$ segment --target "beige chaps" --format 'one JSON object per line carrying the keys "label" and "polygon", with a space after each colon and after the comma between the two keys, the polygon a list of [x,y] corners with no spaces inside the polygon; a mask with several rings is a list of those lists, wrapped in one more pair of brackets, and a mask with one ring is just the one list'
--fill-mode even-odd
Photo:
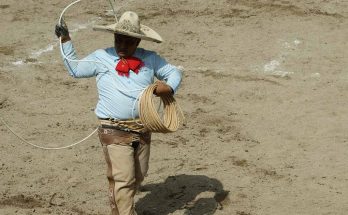
{"label": "beige chaps", "polygon": [[138,187],[144,179],[145,176],[148,170],[148,166],[150,153],[150,149],[151,133],[146,133],[140,134],[123,131],[111,128],[103,128],[102,125],[99,129],[99,138],[102,145],[107,165],[107,176],[109,183],[109,195],[112,213],[112,215],[136,215],[134,204],[134,196]]}

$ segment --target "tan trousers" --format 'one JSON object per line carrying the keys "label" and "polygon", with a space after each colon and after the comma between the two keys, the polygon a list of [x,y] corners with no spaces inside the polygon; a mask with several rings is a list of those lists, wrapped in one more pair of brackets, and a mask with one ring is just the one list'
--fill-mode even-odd
{"label": "tan trousers", "polygon": [[[150,153],[150,149],[151,133],[146,133],[140,135],[108,128],[103,128],[99,127],[99,138],[102,145],[107,165],[107,176],[109,183],[109,195],[112,213],[112,215],[136,215],[134,207],[134,196],[138,187],[144,179],[145,176],[148,170],[148,165]],[[140,142],[136,148],[136,142]]]}

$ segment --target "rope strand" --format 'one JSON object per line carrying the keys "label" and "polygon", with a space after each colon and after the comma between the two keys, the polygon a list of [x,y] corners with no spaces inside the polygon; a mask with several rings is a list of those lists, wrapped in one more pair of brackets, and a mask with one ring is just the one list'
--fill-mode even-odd
{"label": "rope strand", "polygon": [[[140,120],[146,129],[151,132],[160,133],[168,133],[177,131],[181,124],[185,124],[185,118],[183,112],[180,107],[176,102],[175,98],[171,95],[165,96],[160,97],[163,107],[164,112],[162,120],[158,113],[159,112],[159,108],[156,110],[153,98],[154,98],[153,93],[157,86],[155,82],[154,84],[148,86],[139,96],[139,112]],[[79,144],[85,141],[98,131],[98,127],[91,133],[86,137],[79,141],[69,145],[60,147],[46,147],[40,146],[36,144],[31,143],[26,140],[12,129],[0,115],[0,120],[9,130],[13,134],[24,143],[40,149],[51,150],[59,150],[69,148]]]}
{"label": "rope strand", "polygon": [[89,138],[95,133],[97,132],[98,128],[96,129],[90,134],[86,137],[79,141],[69,145],[61,147],[45,147],[34,144],[29,142],[15,132],[5,121],[1,116],[0,119],[0,120],[11,132],[13,134],[19,139],[23,142],[37,148],[48,150],[59,150],[69,148],[79,144],[83,142]]}
{"label": "rope strand", "polygon": [[151,132],[163,133],[167,133],[177,131],[181,124],[184,124],[185,118],[183,113],[181,109],[172,95],[165,96],[159,97],[163,103],[163,108],[164,112],[163,117],[163,121],[156,110],[153,98],[153,93],[157,86],[156,83],[147,87],[143,92],[139,100],[139,116],[141,121],[146,129]]}
{"label": "rope strand", "polygon": [[[139,113],[140,119],[142,123],[150,132],[167,133],[177,131],[181,123],[183,125],[185,120],[182,109],[177,105],[176,101],[172,95],[160,97],[161,101],[163,104],[164,115],[162,120],[158,113],[160,110],[160,104],[156,111],[155,105],[153,99],[153,93],[157,86],[157,83],[151,85],[144,89],[129,90],[129,92],[136,91],[141,91],[134,103],[132,109],[132,115],[134,119],[134,115],[135,105],[139,98]],[[57,150],[69,148],[79,144],[90,138],[93,134],[97,132],[98,128],[97,128],[91,133],[86,137],[79,141],[69,145],[60,147],[45,147],[34,144],[29,142],[19,135],[8,125],[4,119],[0,115],[0,120],[10,131],[13,134],[24,143],[40,149],[51,150]],[[65,54],[63,50],[61,39],[59,40],[61,53],[63,56],[64,60],[78,62],[91,62],[101,64],[107,68],[108,68],[105,64],[99,61],[85,60],[75,60],[68,58]],[[61,23],[62,18],[67,9],[73,5],[81,1],[82,0],[76,0],[67,6],[62,12],[59,18],[59,23]],[[117,18],[115,11],[114,12],[115,17],[117,21]],[[128,91],[119,89],[117,90],[124,91]]]}

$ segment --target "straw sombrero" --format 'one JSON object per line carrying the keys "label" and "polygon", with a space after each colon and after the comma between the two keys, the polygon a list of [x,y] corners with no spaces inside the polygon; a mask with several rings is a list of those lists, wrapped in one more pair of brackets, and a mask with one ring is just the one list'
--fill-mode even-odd
{"label": "straw sombrero", "polygon": [[159,34],[155,31],[147,26],[140,24],[140,21],[138,15],[134,12],[128,11],[123,13],[118,22],[114,24],[103,26],[98,25],[93,27],[94,30],[98,30],[105,31],[113,33],[116,33],[141,39],[155,42],[159,43],[163,42],[163,40]]}

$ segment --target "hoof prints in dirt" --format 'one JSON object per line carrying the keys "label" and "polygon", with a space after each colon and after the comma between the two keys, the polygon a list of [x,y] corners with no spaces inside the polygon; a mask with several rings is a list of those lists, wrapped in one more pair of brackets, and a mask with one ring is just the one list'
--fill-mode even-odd
{"label": "hoof prints in dirt", "polygon": [[291,1],[257,1],[249,0],[243,1],[233,0],[229,0],[227,1],[231,3],[231,5],[238,6],[238,5],[242,6],[247,7],[249,12],[252,13],[256,14],[261,13],[267,13],[271,12],[278,15],[286,15],[305,16],[316,15],[327,16],[337,18],[343,18],[342,14],[336,13],[332,13],[317,9],[312,8],[304,9],[298,6],[294,5],[292,5]]}
{"label": "hoof prints in dirt", "polygon": [[10,102],[7,97],[3,98],[0,98],[0,109],[1,109],[11,106]]}
{"label": "hoof prints in dirt", "polygon": [[275,180],[284,178],[286,176],[278,174],[276,170],[270,167],[267,168],[259,167],[257,165],[250,162],[245,159],[239,158],[235,156],[229,156],[225,161],[229,162],[231,160],[233,165],[238,167],[247,169],[250,173],[257,175],[259,179],[265,178],[269,178]]}
{"label": "hoof prints in dirt", "polygon": [[[39,195],[30,196],[26,196],[22,194],[13,196],[4,196],[0,201],[0,209],[8,207],[11,208],[30,209],[36,210],[35,214],[53,214],[67,214],[92,215],[76,206],[72,206],[68,205],[64,207],[60,207],[66,204],[64,198],[65,198],[62,194],[56,195],[58,193],[54,193],[49,201]],[[82,204],[86,204],[83,201]]]}
{"label": "hoof prints in dirt", "polygon": [[0,54],[7,55],[14,55],[14,48],[10,46],[0,46]]}
{"label": "hoof prints in dirt", "polygon": [[251,213],[246,212],[242,211],[238,211],[237,214],[238,215],[251,215]]}
{"label": "hoof prints in dirt", "polygon": [[10,5],[0,5],[0,9],[5,9],[10,7]]}
{"label": "hoof prints in dirt", "polygon": [[204,96],[192,93],[193,94],[189,93],[188,92],[187,96],[189,99],[190,100],[194,103],[195,103],[195,104],[200,102],[204,104],[210,103],[209,104],[213,103],[211,99],[206,96]]}
{"label": "hoof prints in dirt", "polygon": [[[214,17],[210,20],[213,22],[220,22],[227,26],[233,25],[236,21],[248,19],[248,18],[266,14],[270,14],[273,16],[296,16],[300,17],[315,16],[324,16],[339,19],[345,18],[346,17],[337,12],[329,12],[324,10],[326,9],[310,8],[309,6],[304,8],[290,1],[282,1],[272,0],[260,1],[246,0],[242,1],[236,0],[226,0],[226,3],[222,5],[205,8],[195,8],[195,10],[170,8],[166,7],[160,7],[153,5],[149,6],[156,9],[149,13],[147,8],[139,8],[141,18],[144,20],[151,19],[155,19],[161,16],[170,17],[192,17],[196,18],[201,17]],[[146,13],[142,11],[147,11]]]}
{"label": "hoof prints in dirt", "polygon": [[8,206],[13,207],[17,207],[21,208],[30,209],[39,207],[43,207],[44,203],[43,204],[42,200],[39,195],[35,198],[30,196],[25,196],[22,194],[20,195],[18,195],[9,197],[5,197],[5,198],[0,200],[0,207]]}
{"label": "hoof prints in dirt", "polygon": [[251,76],[244,76],[237,75],[233,76],[233,78],[239,81],[250,82],[262,82],[269,83],[274,85],[281,86],[281,84],[279,82],[272,80],[264,78],[260,78]]}

